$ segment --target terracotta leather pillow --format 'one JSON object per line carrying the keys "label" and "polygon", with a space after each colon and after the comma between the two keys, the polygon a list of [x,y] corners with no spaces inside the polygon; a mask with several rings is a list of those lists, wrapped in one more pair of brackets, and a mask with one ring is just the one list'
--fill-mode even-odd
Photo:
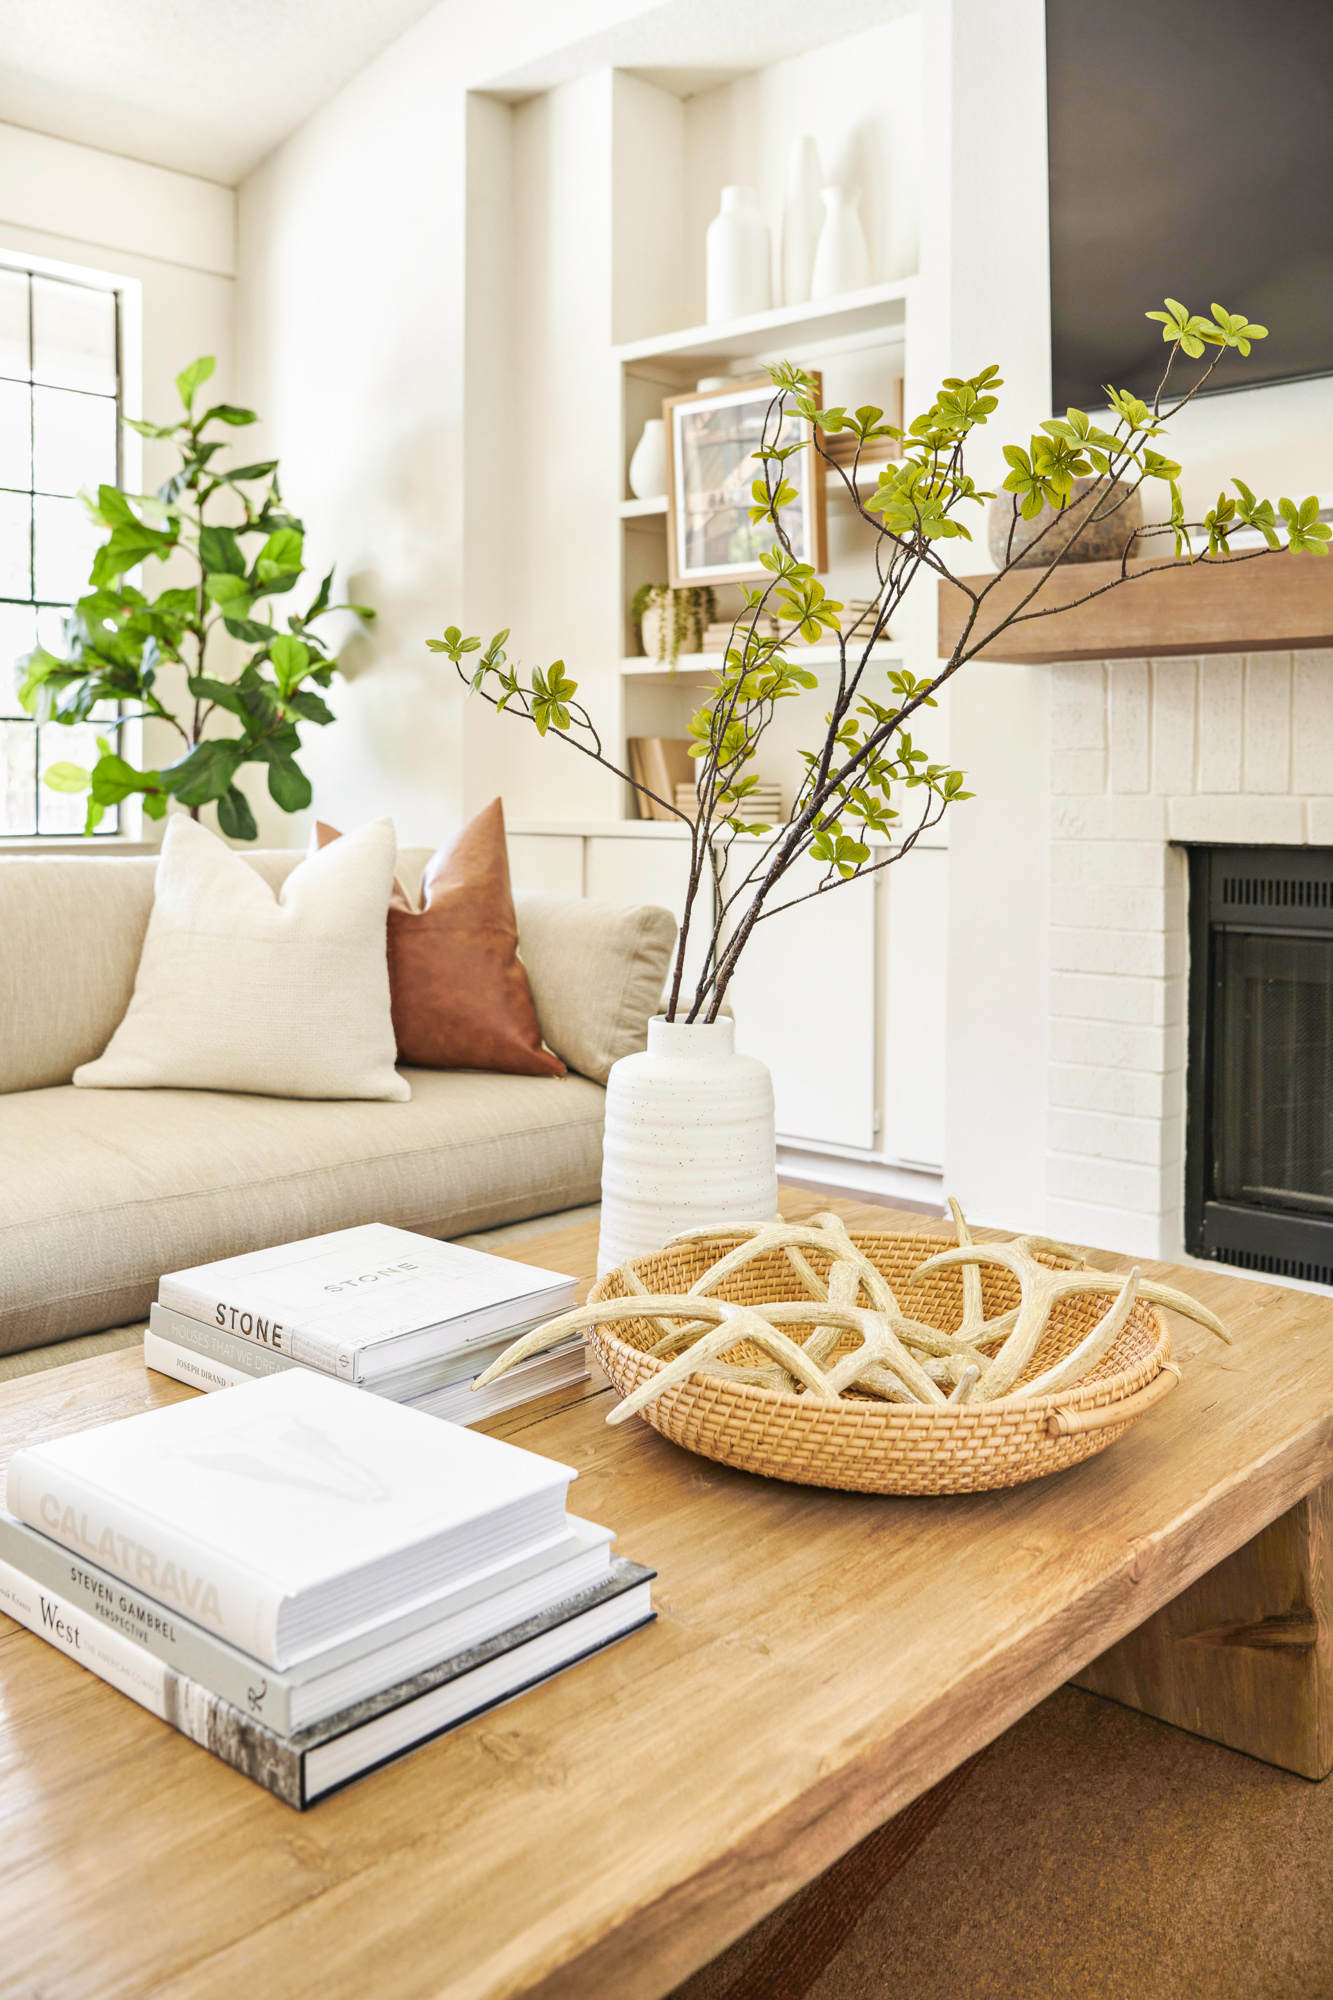
{"label": "terracotta leather pillow", "polygon": [[[396,883],[388,912],[387,941],[391,1010],[400,1064],[419,1068],[475,1070],[550,1077],[566,1074],[565,1064],[544,1046],[527,976],[518,954],[518,935],[509,877],[502,804],[498,798],[433,855],[422,876],[420,910],[413,910]],[[319,846],[340,838],[336,829],[317,823]]]}

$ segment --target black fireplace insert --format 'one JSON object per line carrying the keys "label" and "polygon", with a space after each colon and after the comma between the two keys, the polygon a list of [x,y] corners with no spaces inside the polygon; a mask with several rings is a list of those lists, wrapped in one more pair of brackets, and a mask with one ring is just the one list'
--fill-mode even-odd
{"label": "black fireplace insert", "polygon": [[1237,1266],[1333,1284],[1333,848],[1216,846],[1190,848],[1190,967],[1185,1239],[1193,1254]]}

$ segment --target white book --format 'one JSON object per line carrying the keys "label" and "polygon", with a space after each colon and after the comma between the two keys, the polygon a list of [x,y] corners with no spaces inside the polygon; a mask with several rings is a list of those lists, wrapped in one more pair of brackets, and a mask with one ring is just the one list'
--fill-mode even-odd
{"label": "white book", "polygon": [[355,1395],[316,1371],[296,1368],[24,1449],[9,1461],[8,1512],[273,1667],[284,1668],[555,1543],[567,1533],[565,1502],[572,1469],[503,1441],[443,1422],[377,1396]]}
{"label": "white book", "polygon": [[370,1224],[269,1248],[162,1276],[159,1287],[160,1304],[349,1380],[361,1380],[556,1315],[575,1304],[576,1284],[569,1276],[382,1224]]}
{"label": "white book", "polygon": [[[477,1393],[472,1391],[473,1376],[403,1400],[405,1406],[465,1427],[589,1378],[584,1341],[576,1340],[522,1362]],[[301,1366],[288,1359],[217,1333],[211,1337],[219,1346],[226,1342],[230,1352],[221,1353],[172,1340],[150,1328],[144,1336],[145,1367],[200,1390],[209,1391],[235,1386],[259,1376]],[[344,1386],[354,1393],[373,1392],[373,1386],[349,1383]],[[209,1339],[209,1329],[200,1325],[200,1332]]]}

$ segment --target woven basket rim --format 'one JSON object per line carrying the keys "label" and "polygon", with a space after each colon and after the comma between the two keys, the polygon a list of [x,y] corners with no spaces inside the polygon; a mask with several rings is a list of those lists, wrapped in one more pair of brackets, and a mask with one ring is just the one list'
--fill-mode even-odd
{"label": "woven basket rim", "polygon": [[[695,1373],[743,1407],[781,1409],[803,1422],[841,1425],[849,1420],[862,1429],[868,1421],[892,1427],[951,1424],[966,1430],[1022,1416],[1046,1416],[1056,1409],[1103,1408],[1136,1394],[1156,1378],[1171,1354],[1170,1332],[1161,1309],[1141,1299],[1156,1325],[1157,1338],[1152,1350],[1120,1373],[1032,1397],[1015,1393],[989,1403],[962,1405],[906,1404],[857,1399],[832,1403],[787,1391],[710,1374],[706,1361]],[[915,1231],[852,1232],[851,1241],[859,1248],[881,1243],[938,1242],[951,1249],[953,1240]],[[608,1325],[590,1329],[589,1336],[595,1347],[604,1346],[640,1363],[652,1360],[655,1373],[667,1365],[620,1339]],[[616,1274],[613,1270],[597,1280],[588,1294],[589,1304],[611,1296],[603,1289]],[[627,1260],[636,1271],[648,1258]],[[813,1318],[818,1302],[811,1301]]]}

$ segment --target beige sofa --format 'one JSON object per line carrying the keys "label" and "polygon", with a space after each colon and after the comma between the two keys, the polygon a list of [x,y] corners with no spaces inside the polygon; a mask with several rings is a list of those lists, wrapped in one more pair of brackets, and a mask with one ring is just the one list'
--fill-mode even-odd
{"label": "beige sofa", "polygon": [[[521,946],[544,1036],[572,1071],[562,1079],[410,1070],[411,1102],[307,1101],[195,1091],[74,1089],[71,1072],[102,1049],[128,1004],[153,895],[152,857],[0,858],[0,1358],[144,1318],[162,1272],[304,1235],[376,1220],[451,1237],[597,1200],[605,1081],[612,1061],[646,1045],[646,1023],[659,1001],[676,925],[664,909],[619,907],[542,894],[516,896]],[[303,856],[277,850],[244,857],[276,888]],[[428,854],[406,850],[399,860],[403,880],[417,882]],[[319,1034],[319,995],[310,994],[310,1033]]]}

